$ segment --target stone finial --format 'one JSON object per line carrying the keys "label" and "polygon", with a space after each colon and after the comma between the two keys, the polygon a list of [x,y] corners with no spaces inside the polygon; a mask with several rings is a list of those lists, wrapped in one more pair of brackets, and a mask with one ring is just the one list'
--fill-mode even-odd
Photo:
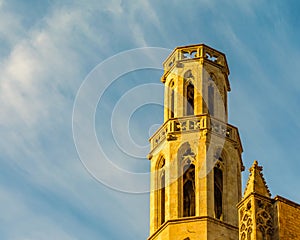
{"label": "stone finial", "polygon": [[258,162],[255,160],[253,164],[249,170],[250,174],[250,175],[247,182],[246,188],[244,193],[244,197],[245,197],[252,193],[256,193],[270,198],[271,196],[271,194],[269,190],[265,180],[262,173],[263,168],[262,166],[258,166]]}

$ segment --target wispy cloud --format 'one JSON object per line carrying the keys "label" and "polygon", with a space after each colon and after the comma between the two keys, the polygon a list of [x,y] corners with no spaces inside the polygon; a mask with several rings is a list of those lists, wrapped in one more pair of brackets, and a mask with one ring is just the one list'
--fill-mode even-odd
{"label": "wispy cloud", "polygon": [[[73,144],[71,130],[71,117],[73,101],[76,91],[87,72],[86,66],[91,69],[89,62],[103,58],[102,54],[109,50],[109,42],[113,37],[98,30],[93,15],[98,11],[82,6],[78,7],[75,3],[73,7],[64,7],[54,8],[33,28],[27,29],[17,22],[15,28],[11,31],[7,28],[11,25],[3,25],[6,39],[11,43],[12,48],[7,57],[1,60],[0,95],[1,105],[1,134],[6,137],[1,139],[1,166],[7,166],[3,172],[3,177],[0,182],[3,189],[1,193],[3,206],[14,201],[17,208],[13,211],[9,207],[3,212],[3,226],[7,226],[1,230],[6,239],[60,239],[80,239],[84,236],[89,239],[118,239],[123,235],[113,231],[107,232],[109,228],[108,223],[114,225],[116,220],[107,218],[107,209],[111,209],[110,214],[118,216],[120,209],[126,209],[129,203],[120,199],[119,195],[103,189],[91,200],[90,198],[99,186],[84,169],[77,156]],[[124,230],[130,226],[131,231],[126,234],[138,236],[147,232],[136,226],[136,220],[128,221]],[[111,3],[99,11],[110,10],[115,15],[123,12],[119,2],[115,2],[117,9]],[[131,211],[126,211],[127,218],[137,219],[141,211]],[[13,33],[18,27],[27,34],[12,40]],[[62,204],[66,206],[74,206],[72,210],[59,213]],[[9,228],[11,219],[15,221],[14,232]],[[96,44],[100,56],[96,56],[92,49]],[[17,193],[25,181],[28,185],[26,189]],[[9,189],[5,187],[9,185],[14,176],[14,187]],[[120,230],[124,220],[125,215],[119,218]],[[128,197],[128,201],[136,201],[137,197]],[[63,223],[58,223],[57,219],[65,219]],[[147,216],[148,209],[145,209],[145,214],[139,217]],[[79,185],[88,190],[83,192]],[[85,60],[85,55],[93,58]],[[13,12],[7,16],[14,16]],[[22,222],[27,218],[26,224]]]}
{"label": "wispy cloud", "polygon": [[[232,74],[231,113],[231,118],[241,129],[245,150],[245,163],[250,164],[257,156],[266,166],[267,178],[274,192],[285,193],[297,200],[300,196],[281,184],[278,175],[282,169],[288,173],[287,181],[291,187],[297,177],[296,166],[292,170],[291,165],[297,166],[297,142],[289,139],[288,133],[296,138],[299,131],[298,96],[300,86],[297,78],[299,70],[298,57],[299,51],[298,42],[291,36],[299,36],[291,26],[288,5],[281,12],[278,4],[269,5],[266,1],[240,1],[220,3],[213,1],[195,1],[191,4],[184,4],[180,1],[175,1],[171,4],[157,1],[140,1],[131,3],[118,0],[112,1],[54,1],[50,7],[43,7],[44,11],[35,15],[35,19],[28,23],[31,14],[25,15],[8,1],[0,0],[0,103],[0,153],[1,172],[0,183],[1,220],[0,235],[2,239],[118,239],[144,239],[148,233],[148,216],[147,195],[136,196],[112,191],[97,183],[84,169],[78,158],[72,139],[71,122],[73,102],[78,88],[88,72],[101,61],[123,50],[150,45],[171,47],[206,41],[207,44],[223,48],[228,57]],[[119,161],[126,159],[127,168],[134,168],[137,161],[122,157],[120,150],[110,145],[110,141],[104,141],[108,146],[107,151]],[[139,136],[145,135],[144,124],[134,127],[135,134]],[[138,75],[133,78],[137,83],[148,76]],[[116,124],[122,125],[125,119],[120,115]],[[160,122],[163,116],[152,116],[157,119],[154,123]],[[121,143],[126,143],[126,136],[121,135]],[[146,167],[140,163],[139,168]]]}

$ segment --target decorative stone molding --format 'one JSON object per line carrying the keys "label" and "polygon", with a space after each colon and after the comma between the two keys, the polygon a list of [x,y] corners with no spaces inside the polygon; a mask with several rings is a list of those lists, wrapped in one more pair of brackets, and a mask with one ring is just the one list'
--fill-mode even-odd
{"label": "decorative stone molding", "polygon": [[253,207],[253,203],[250,199],[240,210],[240,227],[239,231],[240,235],[240,240],[249,240],[253,239],[251,237],[253,230],[253,222],[252,215]]}
{"label": "decorative stone molding", "polygon": [[273,208],[272,204],[268,203],[266,203],[263,201],[259,199],[256,199],[257,210],[256,211],[256,226],[259,231],[262,238],[263,239],[270,240],[273,234],[274,234],[273,219]]}
{"label": "decorative stone molding", "polygon": [[[235,142],[236,142],[237,146],[241,147],[239,135],[237,128],[214,118],[213,118],[206,114],[202,115],[181,117],[174,119],[170,119],[160,128],[156,132],[150,139],[151,146],[151,150],[155,149],[157,146],[165,140],[176,140],[176,134],[182,133],[197,132],[201,133],[207,130],[222,137],[227,138]],[[205,134],[202,136],[206,136]]]}

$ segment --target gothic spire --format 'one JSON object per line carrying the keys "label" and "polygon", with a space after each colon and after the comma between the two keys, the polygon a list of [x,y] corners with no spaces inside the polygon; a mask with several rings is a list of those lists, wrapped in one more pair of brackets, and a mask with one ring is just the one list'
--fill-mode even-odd
{"label": "gothic spire", "polygon": [[262,171],[263,167],[262,166],[258,166],[258,162],[255,160],[251,168],[249,169],[250,175],[247,182],[246,188],[244,194],[244,198],[252,193],[256,193],[266,197],[271,197],[271,194],[269,190],[265,180],[263,176]]}

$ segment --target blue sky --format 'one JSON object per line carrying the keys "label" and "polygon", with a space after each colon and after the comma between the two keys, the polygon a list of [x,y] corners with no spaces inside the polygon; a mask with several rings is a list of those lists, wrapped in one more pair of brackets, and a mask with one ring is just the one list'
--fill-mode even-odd
{"label": "blue sky", "polygon": [[[300,203],[299,185],[300,181],[299,135],[300,69],[299,59],[300,51],[299,15],[300,5],[296,0],[283,1],[247,0],[215,1],[211,0],[169,1],[123,1],[119,0],[105,1],[100,0],[76,1],[36,1],[0,0],[0,129],[1,133],[0,146],[0,238],[6,240],[91,239],[144,239],[148,236],[149,214],[148,194],[125,193],[108,188],[91,176],[80,160],[75,147],[72,130],[72,116],[73,106],[78,89],[92,69],[107,58],[126,50],[142,47],[160,47],[170,49],[182,45],[204,43],[226,53],[230,69],[231,90],[229,97],[230,123],[239,127],[244,149],[243,160],[247,170],[256,158],[264,168],[264,174],[273,195],[281,195]],[[149,168],[149,162],[141,157],[133,157],[118,148],[110,131],[110,118],[114,107],[122,96],[131,89],[142,84],[160,83],[161,70],[145,70],[129,73],[117,79],[105,93],[98,105],[95,120],[97,136],[113,162],[131,171],[146,172]],[[129,129],[133,141],[146,146],[151,126],[162,123],[162,108],[156,104],[150,104],[135,111],[130,119],[120,116],[120,123],[130,120]],[[152,94],[161,100],[160,91]],[[244,179],[249,174],[245,170]]]}

